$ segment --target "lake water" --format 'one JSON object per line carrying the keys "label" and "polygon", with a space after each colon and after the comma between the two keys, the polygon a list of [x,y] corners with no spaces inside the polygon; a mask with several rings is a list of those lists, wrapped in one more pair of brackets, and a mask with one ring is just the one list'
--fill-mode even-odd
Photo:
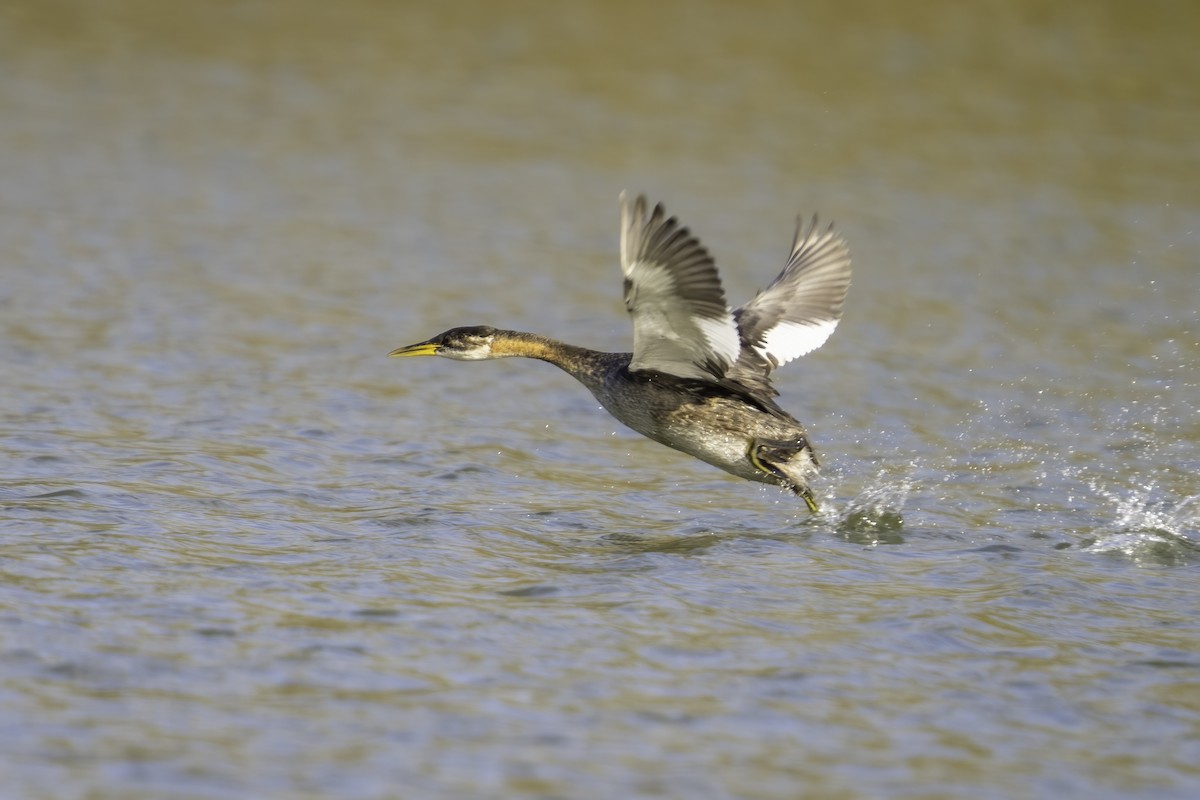
{"label": "lake water", "polygon": [[[0,783],[9,797],[230,797],[829,798],[1194,797],[1200,794],[1200,54],[1200,6],[1170,4],[610,3],[578,4],[164,3],[111,1],[0,5]],[[781,268],[797,211],[835,220],[851,244],[856,272],[842,325],[825,347],[777,373],[782,404],[807,424],[824,462],[817,516],[777,489],[743,482],[621,429],[571,378],[540,362],[389,361],[387,351],[459,324],[494,324],[615,351],[630,347],[616,255],[619,190],[646,191],[694,229],[718,259],[730,299],[740,304]]]}

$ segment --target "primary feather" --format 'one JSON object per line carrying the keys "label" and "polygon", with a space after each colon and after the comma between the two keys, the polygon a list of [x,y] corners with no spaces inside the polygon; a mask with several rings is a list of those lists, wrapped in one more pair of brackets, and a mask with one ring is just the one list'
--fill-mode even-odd
{"label": "primary feather", "polygon": [[740,332],[741,354],[727,377],[749,387],[776,394],[770,383],[771,372],[776,368],[821,346],[830,336],[840,320],[851,277],[851,262],[848,244],[831,226],[820,230],[815,215],[808,227],[799,218],[787,264],[777,277],[751,300],[732,312]]}
{"label": "primary feather", "polygon": [[630,370],[662,372],[680,377],[738,384],[764,400],[777,395],[769,380],[774,369],[823,345],[839,322],[851,275],[849,248],[843,238],[830,227],[819,229],[815,215],[807,228],[799,218],[787,264],[777,277],[744,306],[729,310],[714,260],[700,242],[659,204],[648,213],[644,195],[632,200],[621,194],[621,262],[625,277],[625,302],[633,320],[634,344]]}
{"label": "primary feather", "polygon": [[625,303],[633,321],[634,335],[631,371],[656,371],[687,378],[719,381],[735,362],[741,350],[740,338],[712,257],[686,227],[681,226],[674,217],[667,217],[660,203],[648,215],[645,197],[640,195],[631,203],[623,193],[621,197],[621,263],[625,278]]}

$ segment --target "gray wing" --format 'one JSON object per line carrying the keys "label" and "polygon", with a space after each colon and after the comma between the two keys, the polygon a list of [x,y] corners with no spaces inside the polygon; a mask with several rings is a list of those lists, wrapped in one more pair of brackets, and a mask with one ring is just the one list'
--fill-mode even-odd
{"label": "gray wing", "polygon": [[726,300],[713,259],[696,238],[673,217],[667,217],[660,203],[647,216],[646,199],[641,194],[631,203],[623,192],[621,196],[621,265],[625,276],[624,297],[634,328],[631,370],[652,370],[683,377],[712,381],[721,379],[737,359],[741,348],[737,327]]}
{"label": "gray wing", "polygon": [[742,345],[741,355],[728,377],[749,386],[775,394],[769,383],[770,373],[777,367],[820,347],[832,333],[840,320],[851,277],[851,260],[847,243],[831,226],[819,231],[815,215],[806,230],[802,220],[798,220],[789,260],[782,272],[750,301],[733,312],[738,326]]}

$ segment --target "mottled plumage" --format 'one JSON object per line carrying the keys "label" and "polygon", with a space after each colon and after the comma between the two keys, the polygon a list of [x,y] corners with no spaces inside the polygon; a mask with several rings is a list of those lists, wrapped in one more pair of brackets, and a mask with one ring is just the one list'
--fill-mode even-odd
{"label": "mottled plumage", "polygon": [[807,481],[819,465],[801,424],[776,404],[770,379],[772,370],[822,345],[838,324],[851,277],[848,245],[831,227],[819,231],[815,217],[807,229],[799,222],[787,264],[773,282],[742,307],[730,310],[712,257],[694,236],[658,204],[649,212],[643,195],[631,201],[621,194],[620,256],[625,279],[625,302],[635,330],[633,353],[606,353],[573,346],[540,335],[484,327],[454,328],[426,341],[394,350],[392,356],[437,355],[462,361],[517,356],[539,359],[555,364],[582,382],[614,417],[641,434],[747,479],[779,485],[794,491],[815,512],[817,508]]}

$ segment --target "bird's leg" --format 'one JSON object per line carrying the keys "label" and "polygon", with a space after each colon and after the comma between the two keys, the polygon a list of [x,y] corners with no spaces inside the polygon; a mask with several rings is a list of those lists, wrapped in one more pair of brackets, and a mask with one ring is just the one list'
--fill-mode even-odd
{"label": "bird's leg", "polygon": [[811,513],[817,513],[819,509],[811,490],[806,486],[801,487],[793,485],[791,489],[794,493],[803,499]]}
{"label": "bird's leg", "polygon": [[752,464],[758,469],[774,477],[778,483],[804,500],[810,512],[815,513],[819,510],[814,497],[808,486],[797,482],[778,466],[777,462],[786,463],[798,455],[804,457],[802,452],[808,445],[803,439],[797,441],[762,439],[753,439],[750,444],[747,454]]}

